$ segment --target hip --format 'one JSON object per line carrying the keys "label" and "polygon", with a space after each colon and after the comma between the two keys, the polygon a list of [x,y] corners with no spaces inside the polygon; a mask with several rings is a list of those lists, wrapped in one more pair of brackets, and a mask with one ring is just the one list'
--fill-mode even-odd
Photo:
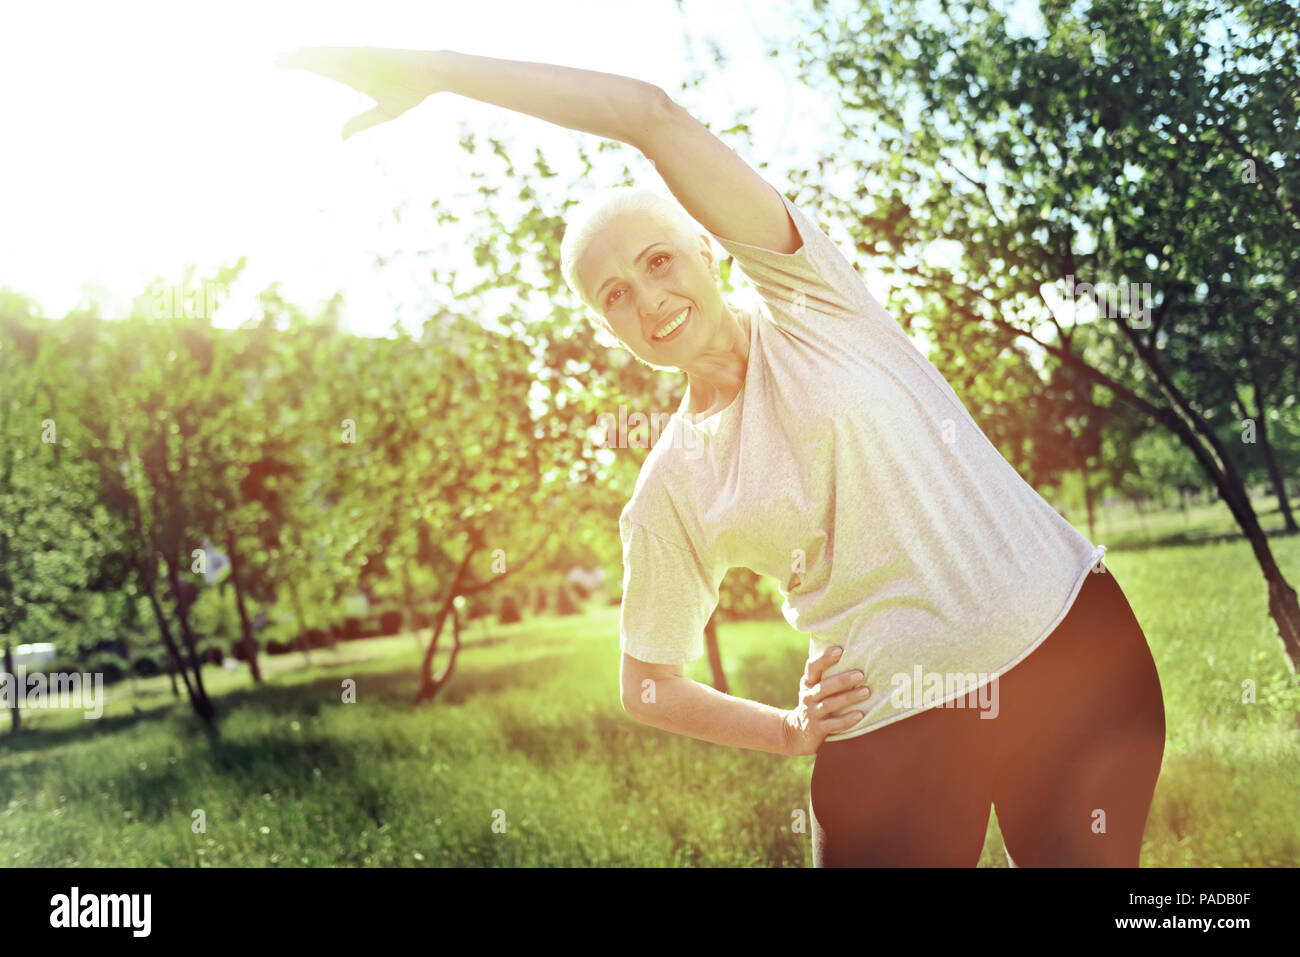
{"label": "hip", "polygon": [[[817,753],[817,763],[833,762],[877,748],[895,747],[916,748],[973,747],[1016,729],[1024,732],[1069,726],[1098,727],[1134,716],[1163,722],[1163,699],[1157,669],[1144,633],[1116,578],[1101,565],[1101,570],[1088,573],[1065,617],[1030,651],[1013,664],[989,675],[977,671],[929,672],[918,694],[916,679],[884,689],[875,711],[864,719],[865,730],[850,729],[847,737],[827,738]],[[905,688],[913,697],[898,693]]]}

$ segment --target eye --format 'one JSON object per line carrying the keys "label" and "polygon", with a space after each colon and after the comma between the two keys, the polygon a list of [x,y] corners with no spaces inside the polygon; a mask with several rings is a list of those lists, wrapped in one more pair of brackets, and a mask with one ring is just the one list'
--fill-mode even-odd
{"label": "eye", "polygon": [[[664,253],[659,253],[651,257],[648,264],[653,268],[658,268],[657,264],[660,259],[667,261],[671,259],[671,255]],[[614,304],[616,296],[620,290],[615,290],[606,298],[605,303],[606,309]]]}

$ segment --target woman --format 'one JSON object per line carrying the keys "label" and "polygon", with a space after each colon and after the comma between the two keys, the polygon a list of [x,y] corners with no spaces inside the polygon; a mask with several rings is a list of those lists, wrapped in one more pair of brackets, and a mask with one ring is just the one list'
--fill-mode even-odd
{"label": "woman", "polygon": [[[868,291],[854,269],[821,229],[659,88],[612,74],[439,51],[317,48],[281,60],[344,82],[374,97],[378,106],[347,123],[343,137],[400,115],[436,91],[453,92],[635,146],[651,161],[679,204],[644,190],[610,190],[579,210],[567,228],[562,251],[564,277],[610,333],[647,365],[687,373],[687,394],[647,458],[620,522],[625,568],[620,644],[622,701],[629,714],[647,724],[712,742],[791,755],[816,754],[811,790],[815,866],[975,865],[995,806],[1012,865],[1135,866],[1164,748],[1164,711],[1159,679],[1141,627],[1097,548],[1071,527],[998,454],[945,381]],[[742,565],[778,579],[789,624],[811,636],[797,707],[788,711],[729,696],[682,676],[682,665],[703,654],[702,635],[727,568]],[[731,253],[759,294],[746,308],[722,300],[713,240]]]}

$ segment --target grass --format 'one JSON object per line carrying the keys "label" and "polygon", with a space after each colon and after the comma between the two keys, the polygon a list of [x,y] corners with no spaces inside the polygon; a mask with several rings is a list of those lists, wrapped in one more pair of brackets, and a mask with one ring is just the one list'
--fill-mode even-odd
{"label": "grass", "polygon": [[[27,711],[22,735],[0,737],[0,863],[22,866],[811,866],[810,838],[791,826],[807,808],[813,757],[792,758],[722,747],[637,725],[623,714],[617,695],[618,609],[605,607],[570,618],[539,618],[508,626],[472,624],[452,683],[433,705],[412,706],[419,652],[411,635],[342,644],[338,650],[262,658],[267,683],[255,689],[245,670],[204,669],[219,714],[217,733],[207,733],[161,677],[109,686],[102,719],[91,721],[72,711]],[[1168,742],[1142,853],[1143,866],[1295,866],[1300,863],[1300,691],[1288,672],[1267,611],[1263,581],[1246,542],[1238,540],[1111,551],[1106,564],[1120,581],[1152,644],[1166,698]],[[724,626],[721,636],[733,694],[790,708],[807,641],[778,620]],[[1300,583],[1300,536],[1272,538],[1274,552],[1292,583]],[[994,816],[980,864],[1006,866]],[[703,659],[688,666],[687,676],[709,680]],[[347,679],[355,681],[355,704],[342,701]],[[1242,703],[1246,681],[1254,682],[1256,702]]]}
{"label": "grass", "polygon": [[[1117,549],[1138,549],[1156,545],[1195,544],[1239,538],[1241,533],[1238,524],[1222,501],[1217,501],[1189,503],[1185,509],[1171,509],[1155,512],[1148,510],[1141,511],[1127,503],[1097,509],[1095,533],[1088,536],[1098,543]],[[1257,519],[1267,535],[1274,535],[1283,531],[1285,525],[1277,497],[1260,495],[1252,499]],[[1086,514],[1081,508],[1067,516],[1082,533],[1088,534]],[[1300,514],[1294,511],[1300,503],[1293,502],[1293,514]]]}

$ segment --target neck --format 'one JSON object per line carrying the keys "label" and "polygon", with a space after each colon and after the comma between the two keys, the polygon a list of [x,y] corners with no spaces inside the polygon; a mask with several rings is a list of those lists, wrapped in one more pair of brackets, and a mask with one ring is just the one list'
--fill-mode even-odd
{"label": "neck", "polygon": [[727,305],[715,348],[709,348],[701,352],[687,372],[690,402],[687,411],[696,415],[707,414],[725,408],[742,388],[747,368],[749,348],[749,318],[740,310]]}

